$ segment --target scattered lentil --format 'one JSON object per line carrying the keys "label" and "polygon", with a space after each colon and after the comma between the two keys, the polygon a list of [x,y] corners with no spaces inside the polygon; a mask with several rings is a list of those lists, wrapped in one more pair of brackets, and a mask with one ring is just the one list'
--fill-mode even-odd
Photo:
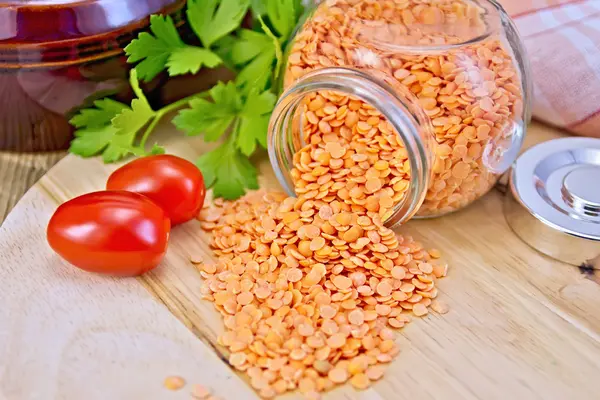
{"label": "scattered lentil", "polygon": [[430,306],[432,310],[440,314],[444,314],[448,313],[449,309],[448,305],[445,303],[437,300],[437,299],[432,301],[431,306]]}
{"label": "scattered lentil", "polygon": [[178,376],[168,376],[164,381],[164,387],[169,390],[173,390],[174,391],[179,390],[184,387],[186,383],[184,379]]}
{"label": "scattered lentil", "polygon": [[199,384],[195,384],[192,388],[191,394],[194,399],[203,400],[207,399],[211,394],[209,389],[204,386]]}
{"label": "scattered lentil", "polygon": [[204,261],[203,257],[200,255],[193,255],[189,257],[192,264],[202,264]]}

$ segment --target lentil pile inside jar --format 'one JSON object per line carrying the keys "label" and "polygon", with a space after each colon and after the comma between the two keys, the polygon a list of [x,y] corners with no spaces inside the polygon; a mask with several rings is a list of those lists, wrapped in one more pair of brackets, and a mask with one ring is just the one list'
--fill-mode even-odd
{"label": "lentil pile inside jar", "polygon": [[[303,77],[312,72],[326,73],[327,69],[339,67],[360,71],[386,84],[402,101],[415,120],[420,135],[417,139],[424,142],[430,161],[424,202],[417,208],[419,216],[437,216],[462,208],[487,193],[514,160],[521,146],[527,114],[524,105],[523,85],[528,79],[527,65],[518,60],[524,57],[515,32],[507,32],[512,27],[501,25],[500,10],[486,1],[448,0],[332,0],[323,2],[301,28],[291,43],[284,78],[284,88],[291,89],[301,87]],[[302,119],[301,130],[294,124],[290,129],[306,143],[334,140],[344,148],[359,155],[343,159],[349,183],[343,199],[364,200],[365,193],[352,184],[364,174],[356,164],[371,151],[369,142],[361,149],[349,148],[350,138],[358,132],[381,143],[382,137],[399,136],[380,109],[375,109],[353,96],[351,87],[338,91],[314,91],[305,95],[294,117]],[[404,175],[395,175],[389,193],[395,205],[399,204],[411,180],[411,167],[405,149],[395,152],[386,162],[404,171]],[[372,180],[370,193],[377,192],[379,185]],[[289,129],[270,133],[286,135]],[[326,79],[336,80],[334,73]],[[376,173],[367,171],[372,179]]]}
{"label": "lentil pile inside jar", "polygon": [[[387,366],[400,351],[394,340],[394,329],[403,327],[413,316],[422,317],[432,310],[444,314],[448,307],[437,301],[437,280],[447,274],[447,264],[441,260],[439,250],[427,250],[408,236],[397,235],[383,224],[411,185],[411,167],[407,151],[391,123],[373,106],[348,93],[324,90],[304,96],[293,127],[302,131],[291,158],[289,174],[295,197],[272,191],[251,192],[237,201],[216,200],[200,213],[201,226],[212,234],[211,243],[219,262],[198,265],[204,280],[202,293],[224,317],[225,332],[217,341],[229,350],[229,364],[246,375],[261,397],[269,398],[297,389],[308,399],[319,399],[321,393],[348,381],[355,389],[365,389],[382,377]],[[488,191],[497,176],[489,166],[493,154],[484,155],[491,143],[511,142],[522,121],[522,92],[516,67],[499,39],[490,37],[451,51],[427,55],[406,54],[375,45],[364,38],[379,30],[395,27],[394,37],[405,45],[463,43],[466,37],[485,30],[479,9],[464,1],[397,0],[393,1],[349,0],[326,2],[318,6],[294,39],[284,81],[288,86],[312,70],[334,66],[349,66],[377,76],[402,92],[410,91],[414,97],[406,99],[425,133],[435,142],[429,189],[420,214],[439,214],[461,207]],[[445,34],[422,28],[430,22],[444,27]]]}

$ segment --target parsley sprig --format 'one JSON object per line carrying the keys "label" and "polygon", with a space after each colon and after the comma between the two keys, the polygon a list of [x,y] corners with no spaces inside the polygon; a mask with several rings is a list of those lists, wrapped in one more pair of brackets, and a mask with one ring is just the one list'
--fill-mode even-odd
{"label": "parsley sprig", "polygon": [[[206,142],[222,141],[221,145],[201,156],[196,163],[204,175],[207,186],[212,187],[215,196],[233,200],[244,194],[246,189],[258,188],[257,171],[249,159],[260,148],[265,148],[268,122],[277,98],[277,81],[283,60],[283,51],[304,10],[301,0],[188,0],[186,12],[187,21],[201,45],[186,44],[170,16],[151,15],[149,31],[141,33],[125,49],[129,63],[136,64],[130,74],[130,84],[135,97],[128,105],[109,98],[96,100],[90,108],[81,109],[69,122],[77,129],[69,151],[83,157],[101,155],[105,163],[112,163],[131,155],[138,156],[163,153],[164,149],[156,144],[149,149],[147,142],[159,122],[168,114],[180,110],[173,120],[175,127],[189,136],[202,135]],[[197,73],[204,68],[215,68],[224,65],[236,74],[232,82],[220,82],[207,91],[193,95],[154,110],[140,87],[139,81],[149,82],[164,70],[171,76]],[[252,29],[241,28],[242,22],[250,11],[253,20]]]}

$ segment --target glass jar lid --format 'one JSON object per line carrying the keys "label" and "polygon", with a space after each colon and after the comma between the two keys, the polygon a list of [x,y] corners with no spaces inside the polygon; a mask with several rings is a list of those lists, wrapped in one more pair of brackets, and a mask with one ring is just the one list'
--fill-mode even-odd
{"label": "glass jar lid", "polygon": [[578,265],[593,260],[600,255],[600,140],[589,138],[563,138],[542,143],[530,149],[520,156],[513,167],[510,178],[509,201],[505,210],[508,222],[516,233],[526,242],[541,252],[559,260]]}

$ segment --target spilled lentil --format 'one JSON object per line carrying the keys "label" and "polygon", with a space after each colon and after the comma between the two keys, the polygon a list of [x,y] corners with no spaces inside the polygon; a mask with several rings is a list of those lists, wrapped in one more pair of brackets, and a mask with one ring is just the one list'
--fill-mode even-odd
{"label": "spilled lentil", "polygon": [[[360,204],[348,204],[338,193],[347,191],[347,185],[323,184],[313,190],[300,175],[297,179],[298,197],[292,198],[278,192],[253,192],[234,202],[219,201],[201,211],[202,228],[212,232],[212,246],[219,257],[219,263],[200,265],[201,274],[205,278],[202,293],[206,299],[213,301],[224,318],[226,330],[218,342],[230,350],[229,362],[235,368],[248,374],[251,384],[264,399],[297,389],[310,399],[318,399],[321,393],[347,381],[357,389],[365,389],[384,375],[385,366],[401,351],[394,342],[393,329],[401,328],[411,320],[410,315],[424,316],[438,292],[436,281],[447,274],[447,265],[439,259],[439,250],[427,251],[410,237],[399,236],[383,225],[380,215],[383,209],[380,205],[371,211]],[[382,179],[380,190],[365,195],[363,204],[378,202],[394,188],[391,179]],[[305,154],[315,154],[320,149],[331,156],[326,142],[319,141],[308,145]],[[363,174],[381,160],[376,153],[364,160]],[[343,160],[350,159],[354,154],[329,147]],[[329,165],[321,176],[332,175]],[[303,156],[298,155],[299,168]]]}
{"label": "spilled lentil", "polygon": [[[330,67],[345,67],[360,70],[382,80],[397,88],[401,96],[409,95],[407,102],[424,113],[431,122],[431,127],[421,126],[434,140],[432,176],[426,197],[418,215],[439,215],[461,208],[487,193],[494,185],[501,171],[494,170],[511,144],[513,134],[522,122],[523,98],[520,79],[515,62],[497,34],[486,36],[485,11],[473,2],[460,0],[330,0],[322,2],[296,35],[290,51],[284,81],[286,88],[310,71]],[[390,124],[376,111],[340,95],[319,93],[310,95],[302,110],[304,134],[320,132],[323,136],[346,137],[354,130],[369,132],[372,138],[379,138],[381,133],[394,134]],[[392,158],[383,161],[404,167],[406,175],[390,195],[394,204],[401,200],[402,186],[411,174],[405,155],[400,149]],[[359,195],[361,189],[367,194],[378,191],[378,181],[364,181],[359,189],[349,188],[345,196]],[[438,46],[455,45],[441,50],[429,51],[427,46]],[[338,155],[343,150],[337,149],[329,154]],[[472,44],[459,45],[481,37]],[[360,163],[360,154],[354,161]]]}
{"label": "spilled lentil", "polygon": [[[421,316],[426,314],[438,292],[436,281],[447,274],[447,265],[441,261],[437,250],[427,251],[410,237],[399,236],[384,226],[378,212],[350,206],[334,193],[317,199],[306,192],[293,199],[279,192],[257,191],[233,202],[218,200],[201,212],[202,227],[212,233],[212,245],[219,261],[215,264],[204,264],[199,267],[204,280],[202,295],[214,303],[223,316],[226,332],[217,340],[230,351],[229,361],[232,366],[248,375],[252,386],[265,399],[297,389],[307,398],[318,399],[321,393],[347,381],[357,389],[364,389],[384,375],[385,367],[400,351],[394,340],[393,329],[401,328],[411,320],[410,314]],[[315,148],[325,147],[324,143],[309,145]]]}
{"label": "spilled lentil", "polygon": [[166,378],[165,377],[164,384],[163,382],[165,388],[169,390],[173,390],[174,391],[182,389],[185,385],[186,384],[185,380],[181,377],[177,376],[170,376]]}
{"label": "spilled lentil", "polygon": [[[229,364],[248,375],[251,384],[264,399],[298,389],[307,399],[318,399],[323,392],[346,382],[361,391],[383,377],[387,365],[399,352],[392,329],[400,329],[414,317],[426,316],[430,309],[443,315],[449,308],[437,299],[437,280],[448,273],[438,249],[426,250],[409,236],[399,236],[383,225],[395,204],[402,200],[410,183],[410,167],[407,154],[390,124],[376,109],[355,98],[330,91],[323,91],[306,96],[302,110],[302,137],[306,145],[294,154],[291,174],[297,197],[293,199],[280,192],[255,191],[234,202],[217,200],[201,212],[202,227],[213,234],[211,244],[219,261],[198,266],[205,281],[201,292],[223,315],[226,330],[218,342],[230,351]],[[367,47],[381,63],[376,67],[410,90],[431,120],[436,141],[433,177],[421,214],[437,214],[461,207],[488,191],[496,178],[483,159],[487,144],[509,139],[513,123],[521,113],[522,102],[518,77],[510,56],[494,38],[446,54],[414,56]],[[408,39],[428,43],[461,43],[460,28],[452,35],[426,35],[410,26],[414,21],[463,21],[457,25],[482,30],[475,11],[460,1],[405,0],[401,1],[345,0],[324,2],[301,30],[292,49],[286,79],[296,79],[312,69],[333,65],[360,67],[356,51],[365,46],[359,36],[366,28],[356,29],[352,21],[372,22],[383,16],[395,26],[405,26]]]}
{"label": "spilled lentil", "polygon": [[192,388],[191,395],[193,399],[198,400],[203,400],[208,398],[211,397],[211,393],[210,389],[200,384],[195,384]]}

